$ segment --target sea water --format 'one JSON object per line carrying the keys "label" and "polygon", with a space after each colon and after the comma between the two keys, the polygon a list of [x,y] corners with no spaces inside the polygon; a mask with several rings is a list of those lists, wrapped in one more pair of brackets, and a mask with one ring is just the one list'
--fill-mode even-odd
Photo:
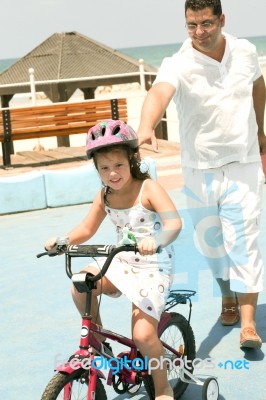
{"label": "sea water", "polygon": [[[182,44],[183,43],[171,43],[173,44],[154,45],[152,46],[136,47],[117,49],[118,51],[138,60],[143,59],[145,63],[157,67],[159,67],[164,57],[170,56],[179,50]],[[261,36],[257,37],[246,38],[256,46],[257,50],[261,63],[266,64],[266,36]],[[13,64],[19,60],[19,58],[15,58],[11,59],[6,59],[0,60],[0,73],[7,69]]]}

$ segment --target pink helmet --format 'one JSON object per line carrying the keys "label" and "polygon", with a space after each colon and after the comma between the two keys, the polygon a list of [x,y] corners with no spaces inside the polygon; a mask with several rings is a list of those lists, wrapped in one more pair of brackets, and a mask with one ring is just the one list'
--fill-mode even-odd
{"label": "pink helmet", "polygon": [[124,144],[129,146],[132,148],[138,148],[138,138],[136,132],[128,125],[124,122],[119,120],[112,120],[110,119],[99,122],[97,125],[89,129],[86,140],[86,152],[89,159],[92,157],[92,153],[96,150],[103,147],[107,147],[116,144]]}

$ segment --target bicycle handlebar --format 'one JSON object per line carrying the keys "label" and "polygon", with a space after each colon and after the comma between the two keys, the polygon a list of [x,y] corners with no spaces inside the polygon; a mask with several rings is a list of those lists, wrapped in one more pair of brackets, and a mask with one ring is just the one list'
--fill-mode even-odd
{"label": "bicycle handlebar", "polygon": [[106,260],[101,270],[97,275],[88,277],[87,279],[94,282],[102,278],[105,274],[115,255],[120,252],[129,251],[133,251],[136,253],[138,250],[136,245],[123,245],[119,246],[111,245],[55,245],[51,250],[38,254],[37,253],[37,258],[47,255],[51,257],[62,254],[65,254],[66,258],[66,270],[67,274],[70,279],[72,278],[71,264],[70,259],[73,257],[106,257]]}

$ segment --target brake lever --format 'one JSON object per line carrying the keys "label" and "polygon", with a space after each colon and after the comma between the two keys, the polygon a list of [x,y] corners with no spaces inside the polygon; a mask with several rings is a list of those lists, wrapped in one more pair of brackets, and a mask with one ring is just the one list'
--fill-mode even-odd
{"label": "brake lever", "polygon": [[50,250],[46,251],[42,253],[37,254],[36,257],[39,258],[43,256],[48,255],[49,257],[53,257],[56,256],[61,253],[59,248],[58,245],[56,245]]}
{"label": "brake lever", "polygon": [[40,253],[35,256],[38,258],[39,258],[48,254],[47,250],[46,252]]}

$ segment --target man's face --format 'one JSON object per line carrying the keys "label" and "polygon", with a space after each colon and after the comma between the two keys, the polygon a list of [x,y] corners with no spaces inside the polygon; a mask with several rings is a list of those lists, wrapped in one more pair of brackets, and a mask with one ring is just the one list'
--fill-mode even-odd
{"label": "man's face", "polygon": [[192,41],[194,47],[199,51],[207,54],[215,51],[221,40],[220,40],[222,36],[221,29],[224,25],[224,19],[225,19],[223,14],[219,17],[213,14],[212,9],[208,7],[201,10],[195,11],[187,8],[186,17],[186,24],[189,35]]}

